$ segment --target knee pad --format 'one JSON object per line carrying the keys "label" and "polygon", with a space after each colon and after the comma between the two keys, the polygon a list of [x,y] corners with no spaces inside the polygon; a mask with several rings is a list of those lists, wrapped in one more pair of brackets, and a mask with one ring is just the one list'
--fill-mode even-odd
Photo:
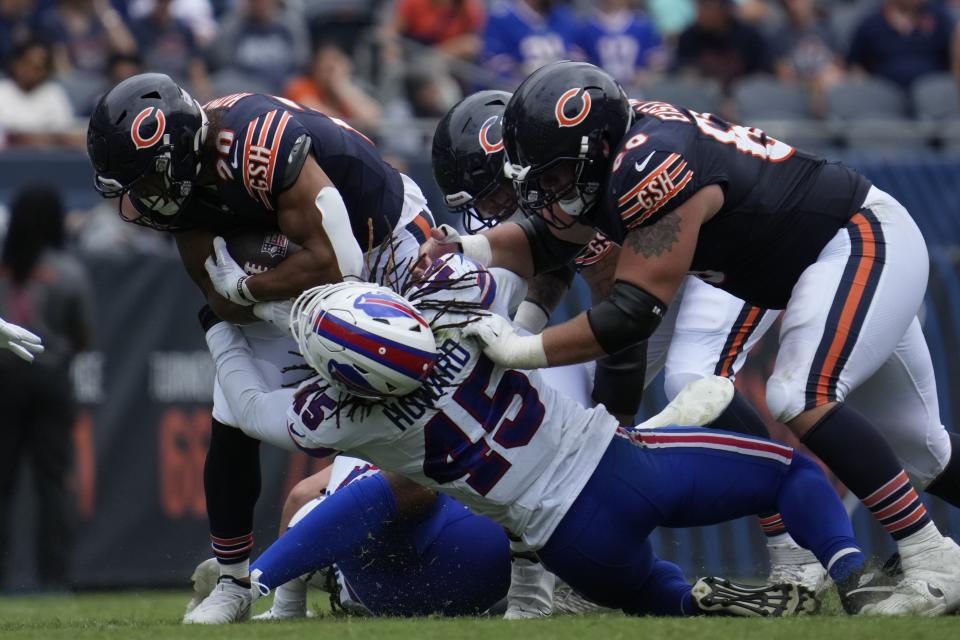
{"label": "knee pad", "polygon": [[684,371],[676,372],[668,370],[664,376],[664,392],[668,401],[672,401],[687,384],[693,381],[704,377],[703,373]]}
{"label": "knee pad", "polygon": [[805,391],[806,375],[802,379],[795,377],[788,379],[784,376],[774,374],[766,383],[766,401],[768,409],[772,415],[778,422],[787,423],[798,415],[803,412],[805,403]]}
{"label": "knee pad", "polygon": [[952,448],[949,434],[943,427],[938,430],[932,430],[928,435],[926,446],[923,451],[894,451],[914,486],[923,490],[942,474],[950,461],[952,453]]}

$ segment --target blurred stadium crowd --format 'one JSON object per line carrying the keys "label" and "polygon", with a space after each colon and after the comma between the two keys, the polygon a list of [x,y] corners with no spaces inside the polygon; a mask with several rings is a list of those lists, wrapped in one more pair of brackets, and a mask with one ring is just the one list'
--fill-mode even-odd
{"label": "blurred stadium crowd", "polygon": [[321,0],[0,0],[0,61],[6,74],[0,81],[0,146],[80,145],[84,120],[97,96],[124,77],[146,70],[165,72],[189,87],[200,101],[242,90],[282,95],[350,122],[376,138],[385,152],[399,156],[423,152],[436,120],[462,95],[480,88],[512,89],[526,74],[550,61],[567,58],[588,60],[612,72],[635,97],[653,97],[764,126],[772,133],[810,147],[849,146],[893,149],[960,146],[960,124],[942,122],[960,112],[956,17],[960,12],[960,0]]}

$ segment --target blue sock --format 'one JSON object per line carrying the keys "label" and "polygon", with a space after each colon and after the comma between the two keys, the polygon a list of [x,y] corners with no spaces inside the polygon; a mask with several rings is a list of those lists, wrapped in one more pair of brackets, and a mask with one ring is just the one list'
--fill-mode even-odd
{"label": "blue sock", "polygon": [[695,614],[691,593],[692,587],[685,579],[681,570],[677,565],[659,558],[654,561],[649,576],[640,591],[633,600],[633,604],[623,610],[629,613],[639,615],[672,616],[686,616]]}
{"label": "blue sock", "polygon": [[810,458],[796,452],[778,493],[778,506],[787,530],[798,544],[811,551],[829,572],[832,579],[839,583],[864,566],[865,556],[855,540],[851,522],[838,496],[820,469]]}
{"label": "blue sock", "polygon": [[386,480],[379,474],[353,482],[325,499],[299,522],[275,541],[251,566],[251,573],[258,570],[262,572],[257,581],[272,589],[302,574],[328,566],[350,553],[357,546],[381,535],[386,528],[396,521],[397,507],[394,495]]}

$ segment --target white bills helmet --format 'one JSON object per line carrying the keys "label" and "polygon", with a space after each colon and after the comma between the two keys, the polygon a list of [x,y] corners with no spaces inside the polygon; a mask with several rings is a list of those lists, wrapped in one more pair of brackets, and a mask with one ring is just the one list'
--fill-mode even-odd
{"label": "white bills helmet", "polygon": [[410,302],[390,289],[367,283],[340,283],[310,288],[297,298],[291,310],[290,327],[305,360],[333,387],[343,392],[367,398],[379,399],[408,394],[418,389],[432,370],[438,357],[434,336],[428,323]]}

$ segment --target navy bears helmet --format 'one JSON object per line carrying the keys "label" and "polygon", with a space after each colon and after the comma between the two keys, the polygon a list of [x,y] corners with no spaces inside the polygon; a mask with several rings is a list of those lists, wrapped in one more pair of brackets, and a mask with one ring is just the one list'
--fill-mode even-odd
{"label": "navy bears helmet", "polygon": [[619,144],[632,122],[632,111],[627,95],[617,81],[601,69],[589,63],[562,61],[549,64],[532,73],[518,88],[508,103],[504,114],[503,137],[508,163],[505,169],[517,187],[520,207],[533,215],[557,203],[563,212],[574,218],[584,213],[597,201],[609,164],[608,154]]}
{"label": "navy bears helmet", "polygon": [[178,220],[193,192],[200,165],[200,151],[206,134],[207,119],[199,103],[168,76],[156,73],[135,75],[119,83],[100,98],[91,114],[87,136],[87,151],[96,172],[95,186],[103,197],[119,197],[127,193],[139,216],[127,220],[146,226],[167,230],[178,228]]}
{"label": "navy bears helmet", "polygon": [[461,213],[464,228],[472,233],[495,224],[516,212],[516,199],[511,182],[504,174],[504,158],[502,136],[502,118],[510,94],[502,91],[488,90],[476,93],[457,103],[439,122],[433,138],[432,161],[434,177],[444,197],[445,204],[454,212]]}

